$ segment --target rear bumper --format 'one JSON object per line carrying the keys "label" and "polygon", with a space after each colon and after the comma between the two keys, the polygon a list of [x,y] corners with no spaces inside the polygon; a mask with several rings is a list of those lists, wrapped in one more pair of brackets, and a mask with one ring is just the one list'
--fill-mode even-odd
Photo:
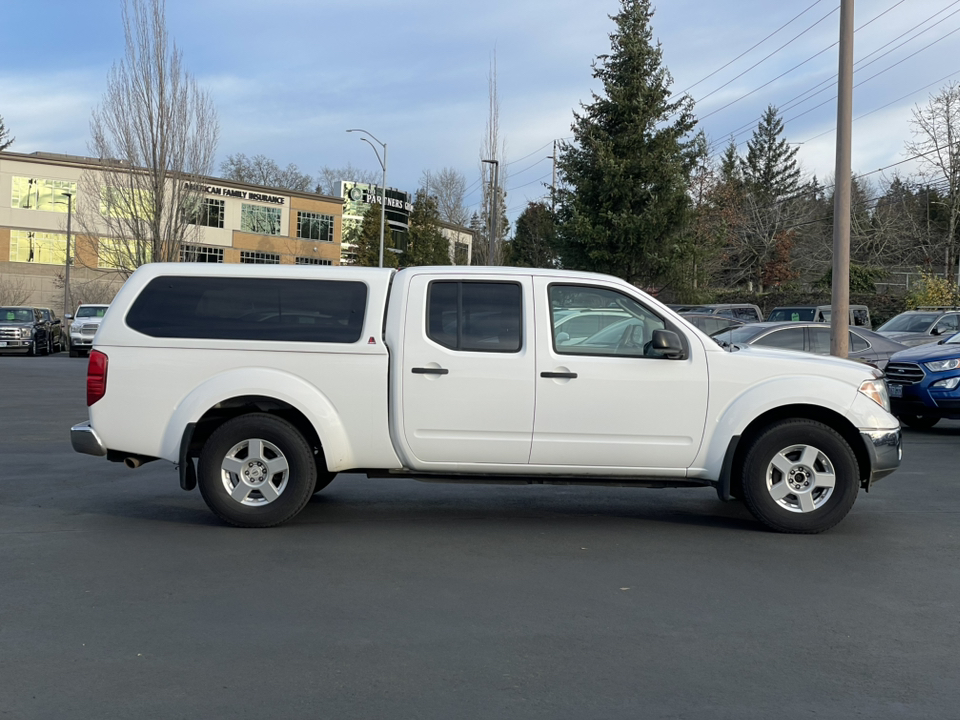
{"label": "rear bumper", "polygon": [[871,465],[866,484],[867,488],[875,481],[889,475],[899,467],[902,456],[902,439],[901,428],[891,430],[881,430],[861,431],[861,436],[866,446]]}
{"label": "rear bumper", "polygon": [[70,431],[71,443],[75,452],[102,457],[107,455],[107,450],[97,434],[88,421],[84,422],[72,427]]}

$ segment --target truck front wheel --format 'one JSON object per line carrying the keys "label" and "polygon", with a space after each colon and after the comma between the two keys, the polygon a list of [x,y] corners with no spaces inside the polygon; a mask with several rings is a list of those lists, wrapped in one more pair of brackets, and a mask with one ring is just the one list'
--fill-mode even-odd
{"label": "truck front wheel", "polygon": [[281,524],[300,512],[312,495],[317,483],[317,470],[311,448],[296,428],[286,420],[264,413],[251,413],[227,421],[212,434],[202,448],[199,460],[198,485],[202,496],[210,509],[225,522],[242,527],[269,527]]}
{"label": "truck front wheel", "polygon": [[855,501],[859,487],[859,470],[856,455],[841,435],[827,425],[812,420],[796,419],[777,422],[756,436],[747,448],[742,467],[743,495],[748,509],[763,525],[780,532],[803,533],[819,533],[831,528],[846,516]]}

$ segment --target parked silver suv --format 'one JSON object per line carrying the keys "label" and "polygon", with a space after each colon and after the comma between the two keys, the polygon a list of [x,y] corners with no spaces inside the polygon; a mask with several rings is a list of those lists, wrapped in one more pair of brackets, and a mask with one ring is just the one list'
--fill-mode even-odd
{"label": "parked silver suv", "polygon": [[65,314],[65,318],[72,321],[69,331],[69,357],[77,357],[89,354],[93,339],[109,306],[105,304],[83,304],[78,307],[75,315]]}
{"label": "parked silver suv", "polygon": [[960,331],[960,308],[944,308],[940,307],[928,308],[922,307],[918,310],[902,312],[876,329],[878,333],[907,346],[916,346],[934,342],[943,337],[951,335]]}

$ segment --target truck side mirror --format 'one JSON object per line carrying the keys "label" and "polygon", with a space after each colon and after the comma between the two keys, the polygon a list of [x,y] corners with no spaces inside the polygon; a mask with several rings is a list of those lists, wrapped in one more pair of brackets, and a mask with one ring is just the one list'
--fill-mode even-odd
{"label": "truck side mirror", "polygon": [[683,349],[679,336],[674,331],[662,329],[657,329],[653,331],[651,342],[651,351],[656,355],[669,359],[678,359],[682,357]]}
{"label": "truck side mirror", "polygon": [[65,313],[65,315],[63,316],[65,319],[72,320],[74,316],[70,313]]}

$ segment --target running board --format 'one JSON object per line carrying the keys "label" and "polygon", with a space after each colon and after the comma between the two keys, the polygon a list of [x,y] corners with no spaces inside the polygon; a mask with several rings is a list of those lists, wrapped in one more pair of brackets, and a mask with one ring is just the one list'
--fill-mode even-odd
{"label": "running board", "polygon": [[486,475],[443,473],[417,473],[402,471],[364,470],[367,478],[399,478],[415,480],[422,482],[507,485],[563,485],[619,487],[666,488],[711,487],[715,484],[704,479],[686,478],[671,478],[638,476],[524,475]]}

